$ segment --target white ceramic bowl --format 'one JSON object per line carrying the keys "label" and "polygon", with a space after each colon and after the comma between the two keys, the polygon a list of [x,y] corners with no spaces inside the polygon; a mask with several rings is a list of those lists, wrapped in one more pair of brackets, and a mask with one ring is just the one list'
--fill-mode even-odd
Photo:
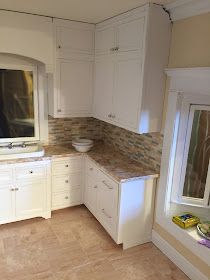
{"label": "white ceramic bowl", "polygon": [[93,140],[87,139],[76,139],[72,141],[72,144],[75,145],[84,146],[88,146],[93,145]]}
{"label": "white ceramic bowl", "polygon": [[91,145],[80,145],[72,144],[73,147],[79,152],[84,152],[82,153],[87,152],[93,147],[92,143]]}

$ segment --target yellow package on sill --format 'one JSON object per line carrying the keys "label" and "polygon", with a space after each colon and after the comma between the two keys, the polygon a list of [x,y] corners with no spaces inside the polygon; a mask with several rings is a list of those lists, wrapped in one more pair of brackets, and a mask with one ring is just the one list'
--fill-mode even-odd
{"label": "yellow package on sill", "polygon": [[185,213],[187,214],[184,214],[180,216],[174,216],[172,219],[173,222],[179,226],[184,229],[192,227],[196,225],[200,222],[200,219],[197,217],[189,213]]}

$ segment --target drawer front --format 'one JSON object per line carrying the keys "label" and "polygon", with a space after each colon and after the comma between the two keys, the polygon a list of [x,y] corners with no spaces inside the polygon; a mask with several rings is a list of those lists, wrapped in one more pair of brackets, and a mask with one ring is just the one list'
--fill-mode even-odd
{"label": "drawer front", "polygon": [[0,181],[1,185],[0,183],[0,189],[3,184],[8,184],[12,182],[13,180],[13,175],[12,170],[0,170]]}
{"label": "drawer front", "polygon": [[82,193],[81,189],[74,189],[64,192],[55,194],[55,192],[52,196],[52,208],[53,210],[68,207],[73,205],[77,205],[81,204],[82,200]]}
{"label": "drawer front", "polygon": [[86,175],[92,178],[96,178],[98,175],[98,168],[91,160],[87,159],[86,160]]}
{"label": "drawer front", "polygon": [[45,178],[46,174],[46,168],[42,165],[38,166],[32,166],[26,167],[28,166],[20,167],[16,167],[15,169],[16,179],[26,179],[41,178]]}
{"label": "drawer front", "polygon": [[82,184],[82,176],[81,172],[76,172],[78,173],[74,173],[67,175],[57,176],[53,176],[52,179],[52,191],[54,192],[67,191],[71,188],[80,188]]}
{"label": "drawer front", "polygon": [[54,161],[52,164],[52,175],[61,175],[68,174],[74,172],[76,172],[82,170],[82,158],[78,157],[77,158],[65,159],[65,160],[63,159],[59,161]]}

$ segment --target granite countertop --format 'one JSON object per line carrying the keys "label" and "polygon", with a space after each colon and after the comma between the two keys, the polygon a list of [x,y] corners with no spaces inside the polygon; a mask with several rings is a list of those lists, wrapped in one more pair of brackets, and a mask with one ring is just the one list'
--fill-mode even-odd
{"label": "granite countertop", "polygon": [[[158,172],[140,163],[130,159],[126,156],[114,150],[112,147],[104,145],[103,142],[99,142],[87,153],[85,153],[88,157],[96,163],[101,169],[114,178],[117,182],[121,182],[143,178],[155,178],[159,176]],[[27,158],[8,160],[1,160],[0,164],[27,162],[36,161],[49,160],[61,157],[70,156],[75,156],[83,154],[76,151],[70,144],[64,145],[57,145],[45,146],[45,155],[42,157],[31,158]]]}
{"label": "granite countertop", "polygon": [[[130,180],[135,180],[140,178],[144,178],[151,177],[156,178],[160,175],[156,171],[151,168],[146,167],[146,166],[128,158],[128,157],[112,149],[112,147],[104,145],[103,142],[98,142],[89,152],[85,154],[98,165],[100,169],[104,171],[114,178],[117,182],[122,182]],[[54,158],[65,156],[78,155],[82,153],[77,152],[70,144],[65,146],[45,146],[45,155]]]}

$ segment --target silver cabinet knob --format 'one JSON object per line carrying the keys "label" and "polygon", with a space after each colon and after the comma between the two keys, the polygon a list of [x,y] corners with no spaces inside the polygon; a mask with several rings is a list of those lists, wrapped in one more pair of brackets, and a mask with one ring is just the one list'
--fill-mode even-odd
{"label": "silver cabinet knob", "polygon": [[111,117],[112,117],[113,119],[117,117],[113,114]]}
{"label": "silver cabinet knob", "polygon": [[109,115],[108,113],[108,117],[111,118],[112,116],[111,112]]}
{"label": "silver cabinet knob", "polygon": [[64,166],[67,168],[70,166],[67,164]]}
{"label": "silver cabinet knob", "polygon": [[65,183],[69,183],[69,180],[65,180]]}
{"label": "silver cabinet knob", "polygon": [[31,170],[28,172],[31,174],[33,174],[33,171]]}
{"label": "silver cabinet knob", "polygon": [[94,171],[93,170],[92,166],[91,168],[89,168],[90,171]]}
{"label": "silver cabinet knob", "polygon": [[65,199],[68,199],[70,197],[66,196],[65,195]]}
{"label": "silver cabinet knob", "polygon": [[99,187],[96,185],[93,187],[96,189]]}
{"label": "silver cabinet knob", "polygon": [[11,188],[10,191],[15,191],[15,188]]}

